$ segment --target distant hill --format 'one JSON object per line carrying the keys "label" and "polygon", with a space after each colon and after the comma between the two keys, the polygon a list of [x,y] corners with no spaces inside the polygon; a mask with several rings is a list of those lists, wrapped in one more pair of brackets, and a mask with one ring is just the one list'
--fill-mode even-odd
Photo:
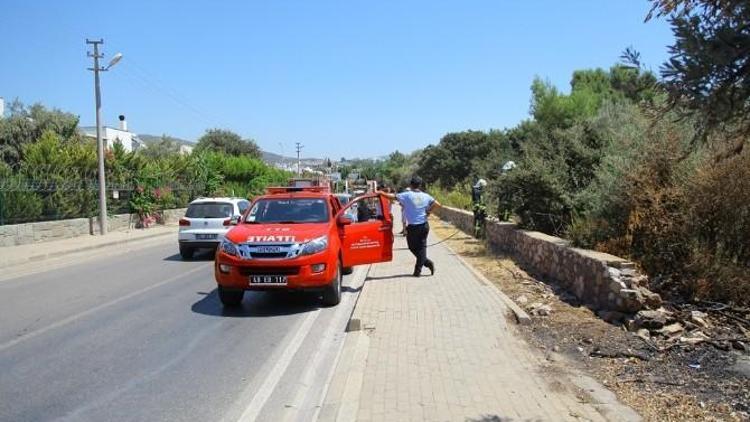
{"label": "distant hill", "polygon": [[[265,151],[261,151],[263,161],[269,164],[286,163],[296,163],[296,157],[287,157],[274,153]],[[161,140],[162,136],[146,134],[138,134],[139,138],[147,145]],[[196,146],[195,142],[167,135],[165,136],[182,145]],[[302,161],[303,165],[316,165],[324,160],[317,158],[302,157]]]}
{"label": "distant hill", "polygon": [[262,158],[265,162],[273,164],[281,162],[289,162],[294,159],[287,157],[285,157],[279,154],[274,153],[265,151],[262,151]]}
{"label": "distant hill", "polygon": [[[161,140],[162,136],[153,135],[147,134],[138,134],[138,137],[147,145]],[[164,135],[174,141],[182,145],[195,146],[195,142],[175,137],[168,135]]]}

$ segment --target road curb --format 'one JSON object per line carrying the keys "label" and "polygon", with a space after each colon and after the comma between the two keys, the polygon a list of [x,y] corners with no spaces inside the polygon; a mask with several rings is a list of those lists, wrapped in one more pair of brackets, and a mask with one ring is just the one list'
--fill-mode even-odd
{"label": "road curb", "polygon": [[[357,296],[345,329],[345,337],[338,354],[329,380],[326,385],[319,412],[313,420],[326,422],[333,421],[355,420],[359,405],[359,395],[361,388],[364,370],[363,366],[366,361],[369,350],[369,337],[363,330],[361,318],[361,313],[358,309],[359,300],[364,293],[367,278],[373,265],[369,264],[365,272]],[[348,415],[346,419],[342,419],[343,414]]]}
{"label": "road curb", "polygon": [[359,331],[346,334],[350,337],[342,350],[342,353],[348,352],[352,357],[348,370],[340,403],[335,417],[335,421],[347,422],[357,420],[361,397],[362,387],[364,380],[365,369],[369,352],[370,340],[368,334],[363,331]]}
{"label": "road curb", "polygon": [[509,297],[493,282],[468,262],[458,253],[446,244],[442,244],[449,250],[450,250],[459,261],[465,267],[476,277],[484,283],[494,289],[494,291],[498,294],[500,298],[510,309],[513,313],[516,320],[519,325],[527,325],[531,324],[531,317],[516,303]]}
{"label": "road curb", "polygon": [[367,268],[364,277],[360,291],[359,291],[350,316],[347,324],[346,331],[348,333],[362,330],[361,311],[357,311],[360,309],[357,305],[360,298],[365,289],[367,279],[372,268],[372,263]]}
{"label": "road curb", "polygon": [[174,232],[167,232],[163,233],[158,233],[141,236],[134,238],[128,238],[105,242],[94,245],[87,245],[61,251],[57,251],[33,255],[28,255],[23,258],[0,262],[0,269],[4,269],[29,262],[34,261],[42,261],[47,259],[54,258],[85,251],[97,249],[103,247],[119,245],[144,240],[151,239],[163,236],[174,235]]}

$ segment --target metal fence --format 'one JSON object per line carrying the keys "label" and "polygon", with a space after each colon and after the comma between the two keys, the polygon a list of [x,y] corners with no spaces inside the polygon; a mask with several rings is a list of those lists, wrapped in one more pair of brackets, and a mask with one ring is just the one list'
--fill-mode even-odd
{"label": "metal fence", "polygon": [[[0,178],[0,225],[5,225],[76,218],[94,217],[98,215],[98,183],[96,179],[57,180],[43,179],[28,179],[16,177]],[[185,207],[194,198],[201,195],[205,189],[202,185],[175,181],[161,184],[159,188],[153,189],[152,196],[156,198],[154,206],[157,210],[161,209]],[[127,183],[108,183],[106,187],[107,199],[107,210],[109,215],[135,212],[130,201],[136,192],[142,193],[144,188]]]}

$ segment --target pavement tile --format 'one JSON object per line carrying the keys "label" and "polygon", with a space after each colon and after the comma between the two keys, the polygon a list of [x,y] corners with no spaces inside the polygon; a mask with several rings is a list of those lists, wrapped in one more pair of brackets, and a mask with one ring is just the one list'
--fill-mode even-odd
{"label": "pavement tile", "polygon": [[[357,305],[364,326],[375,328],[367,331],[370,341],[360,399],[360,419],[378,421],[418,420],[435,421],[495,420],[499,418],[552,421],[581,420],[575,415],[583,415],[585,420],[605,420],[592,405],[580,403],[572,389],[553,387],[550,375],[543,373],[544,363],[514,331],[514,326],[507,321],[508,309],[493,286],[485,286],[443,244],[429,247],[428,254],[437,264],[437,274],[418,278],[408,277],[413,267],[414,257],[406,250],[404,237],[396,236],[393,261],[372,266]],[[438,241],[431,235],[428,244]]]}

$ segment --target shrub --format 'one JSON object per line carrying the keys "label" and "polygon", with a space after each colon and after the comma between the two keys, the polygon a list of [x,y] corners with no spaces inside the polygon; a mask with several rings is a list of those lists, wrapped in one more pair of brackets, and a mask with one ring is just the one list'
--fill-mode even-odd
{"label": "shrub", "polygon": [[437,184],[429,187],[429,193],[439,202],[444,205],[461,209],[468,210],[472,210],[471,190],[468,184],[457,185],[452,189],[445,189]]}
{"label": "shrub", "polygon": [[43,210],[43,202],[39,195],[32,192],[14,191],[4,191],[0,193],[0,221],[3,224],[13,224],[37,220],[42,216]]}
{"label": "shrub", "polygon": [[692,246],[691,257],[687,270],[694,282],[690,287],[694,295],[713,298],[717,300],[750,303],[750,275],[746,272],[750,266],[750,240],[747,236],[750,232],[750,151],[745,150],[742,154],[719,161],[706,160],[687,185],[685,206]]}
{"label": "shrub", "polygon": [[528,157],[521,165],[507,174],[490,182],[489,189],[491,201],[496,205],[496,209],[489,208],[501,217],[512,212],[523,227],[552,234],[560,234],[568,223],[572,208],[572,202],[563,182],[565,177],[558,163],[537,158]]}

